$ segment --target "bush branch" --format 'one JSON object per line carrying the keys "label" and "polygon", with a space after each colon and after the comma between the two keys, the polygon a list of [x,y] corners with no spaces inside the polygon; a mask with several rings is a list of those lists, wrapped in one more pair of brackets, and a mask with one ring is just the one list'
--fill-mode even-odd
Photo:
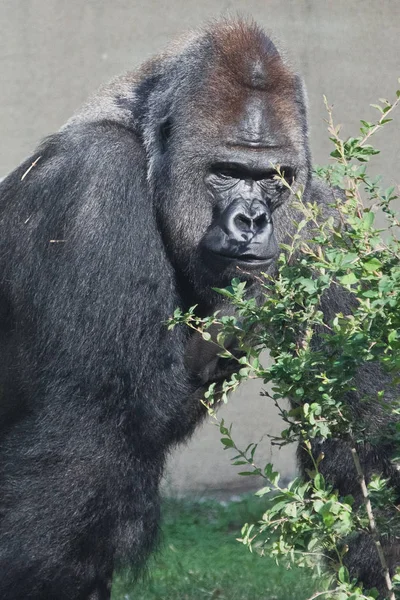
{"label": "bush branch", "polygon": [[366,508],[369,524],[370,531],[376,547],[383,573],[387,589],[389,593],[389,600],[396,600],[390,575],[389,569],[382,546],[380,539],[379,532],[377,528],[368,490],[358,453],[354,446],[351,450],[352,456],[359,480],[360,485],[362,492],[364,504]]}

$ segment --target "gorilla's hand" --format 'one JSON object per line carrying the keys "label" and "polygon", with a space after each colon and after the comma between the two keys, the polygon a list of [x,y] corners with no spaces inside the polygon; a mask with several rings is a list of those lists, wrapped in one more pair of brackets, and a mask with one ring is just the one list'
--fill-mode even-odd
{"label": "gorilla's hand", "polygon": [[[241,356],[241,352],[236,348],[236,340],[233,335],[225,339],[224,347],[231,352],[234,356],[233,358],[224,358],[220,356],[221,348],[217,341],[217,336],[221,328],[217,325],[213,325],[206,330],[211,336],[210,340],[204,340],[201,334],[197,331],[192,334],[186,346],[185,364],[192,376],[196,378],[200,386],[205,387],[213,383],[218,383],[228,378],[241,367],[240,366],[237,359]],[[234,311],[233,307],[225,306],[222,311],[224,315],[233,315]]]}

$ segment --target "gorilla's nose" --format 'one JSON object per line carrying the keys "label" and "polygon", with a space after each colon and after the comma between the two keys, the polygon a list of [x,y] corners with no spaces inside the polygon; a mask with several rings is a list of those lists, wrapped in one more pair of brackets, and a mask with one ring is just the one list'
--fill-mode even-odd
{"label": "gorilla's nose", "polygon": [[271,214],[266,204],[258,200],[252,201],[241,201],[228,208],[225,215],[225,227],[229,237],[233,238],[238,241],[250,242],[253,238],[263,237],[271,230],[272,226]]}

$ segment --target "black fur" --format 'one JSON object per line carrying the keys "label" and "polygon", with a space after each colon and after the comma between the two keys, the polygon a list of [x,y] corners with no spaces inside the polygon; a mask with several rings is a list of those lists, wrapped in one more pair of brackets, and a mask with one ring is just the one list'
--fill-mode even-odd
{"label": "black fur", "polygon": [[[250,42],[267,39],[255,26],[227,23],[202,32],[133,73],[119,78],[104,88],[57,133],[44,141],[35,153],[1,183],[0,228],[1,403],[0,414],[0,599],[5,600],[97,600],[109,598],[112,572],[116,566],[129,563],[139,570],[156,541],[159,510],[159,484],[168,449],[190,435],[202,415],[201,390],[221,373],[215,355],[191,364],[185,357],[190,334],[185,328],[167,329],[166,322],[177,306],[186,309],[195,302],[203,313],[213,310],[217,297],[210,286],[228,284],[236,269],[209,264],[200,257],[199,244],[213,220],[213,208],[203,184],[206,165],[217,152],[216,131],[223,123],[213,122],[208,99],[203,98],[197,124],[194,103],[206,88],[211,66],[227,53],[218,44],[218,33]],[[211,100],[216,93],[209,83]],[[301,169],[307,152],[302,150]],[[261,60],[269,58],[262,49]]]}
{"label": "black fur", "polygon": [[[49,138],[38,152],[41,158],[32,176],[20,181],[29,163],[24,164],[3,183],[2,232],[11,231],[13,235],[1,238],[4,302],[10,307],[2,347],[2,357],[12,351],[2,382],[6,421],[2,418],[0,598],[87,598],[95,580],[110,578],[113,562],[128,553],[136,564],[141,563],[154,542],[158,517],[158,486],[167,447],[192,431],[199,409],[188,402],[192,388],[183,364],[184,332],[178,329],[168,333],[164,323],[181,302],[174,286],[174,277],[148,204],[143,157],[133,136],[119,125],[102,122]],[[135,157],[133,165],[125,157]]]}

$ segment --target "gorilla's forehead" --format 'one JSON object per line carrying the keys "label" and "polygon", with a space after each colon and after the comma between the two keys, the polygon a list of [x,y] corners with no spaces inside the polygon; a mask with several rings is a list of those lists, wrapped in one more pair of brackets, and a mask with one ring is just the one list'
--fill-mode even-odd
{"label": "gorilla's forehead", "polygon": [[229,145],[248,145],[266,147],[286,146],[290,144],[303,143],[301,117],[296,102],[294,90],[290,89],[283,95],[281,89],[274,89],[270,91],[263,91],[256,89],[251,89],[236,85],[231,94],[227,85],[216,93],[209,93],[208,87],[204,88],[204,92],[197,96],[196,101],[192,106],[197,119],[199,129],[207,132],[207,137],[225,141]]}
{"label": "gorilla's forehead", "polygon": [[271,104],[262,94],[255,92],[247,97],[240,108],[237,115],[233,115],[232,122],[226,124],[226,138],[228,143],[233,144],[238,144],[245,143],[263,146],[280,146],[285,144],[287,140],[278,115]]}
{"label": "gorilla's forehead", "polygon": [[302,117],[299,112],[298,99],[298,89],[300,85],[298,78],[286,64],[269,38],[257,28],[247,27],[240,24],[226,30],[220,29],[211,50],[211,59],[207,67],[201,71],[202,75],[198,80],[198,85],[192,88],[193,94],[191,104],[193,115],[219,136],[257,144],[272,145],[279,145],[290,139],[301,137]]}

